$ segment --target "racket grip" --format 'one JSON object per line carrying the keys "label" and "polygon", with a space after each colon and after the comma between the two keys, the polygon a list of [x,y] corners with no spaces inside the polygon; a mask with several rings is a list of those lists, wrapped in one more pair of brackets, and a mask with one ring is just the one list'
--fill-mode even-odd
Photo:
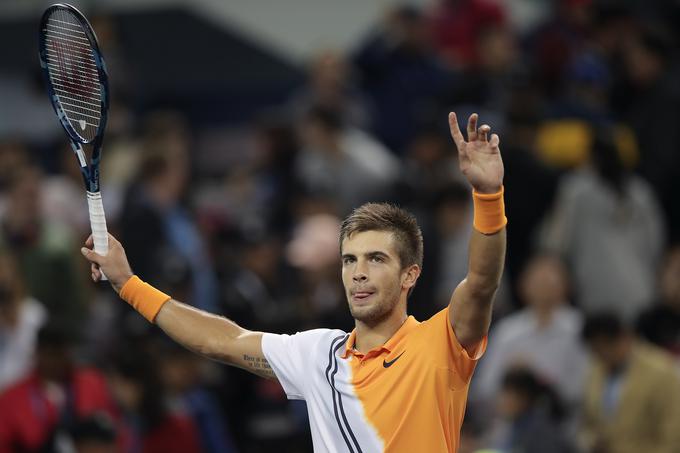
{"label": "racket grip", "polygon": [[[108,234],[102,200],[100,192],[89,192],[88,190],[87,195],[89,214],[94,244],[94,250],[97,254],[106,256],[108,253]],[[102,270],[102,280],[107,280],[107,279]]]}

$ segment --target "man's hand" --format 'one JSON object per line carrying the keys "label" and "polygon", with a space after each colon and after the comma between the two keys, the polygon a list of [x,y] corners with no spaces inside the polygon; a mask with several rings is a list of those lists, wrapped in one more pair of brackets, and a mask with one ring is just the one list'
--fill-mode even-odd
{"label": "man's hand", "polygon": [[122,287],[133,275],[124,250],[120,242],[115,239],[110,233],[108,239],[109,250],[107,255],[103,256],[98,254],[91,249],[95,246],[91,235],[85,243],[85,247],[81,248],[82,253],[91,264],[92,279],[96,282],[100,280],[102,276],[102,270],[106,276],[114,289],[118,294]]}
{"label": "man's hand", "polygon": [[501,190],[504,174],[504,168],[499,149],[499,138],[496,133],[489,136],[490,128],[487,124],[477,128],[478,115],[474,112],[469,118],[467,128],[468,141],[466,142],[458,125],[456,114],[451,112],[449,116],[450,131],[459,153],[459,161],[460,169],[474,189],[480,193],[495,193]]}

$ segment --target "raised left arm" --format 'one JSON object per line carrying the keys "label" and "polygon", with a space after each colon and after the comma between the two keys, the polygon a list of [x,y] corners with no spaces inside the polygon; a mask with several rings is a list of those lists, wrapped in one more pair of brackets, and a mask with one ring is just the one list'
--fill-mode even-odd
{"label": "raised left arm", "polygon": [[458,126],[456,115],[451,112],[449,119],[451,133],[459,152],[459,161],[461,170],[473,188],[473,195],[475,199],[475,224],[469,246],[469,259],[467,276],[454,291],[449,306],[449,318],[457,339],[466,350],[470,351],[487,335],[491,320],[493,301],[501,279],[504,265],[506,246],[505,218],[502,209],[504,169],[499,147],[499,138],[495,133],[489,136],[490,128],[487,124],[477,128],[478,114],[471,115],[468,122],[468,141],[465,140]]}

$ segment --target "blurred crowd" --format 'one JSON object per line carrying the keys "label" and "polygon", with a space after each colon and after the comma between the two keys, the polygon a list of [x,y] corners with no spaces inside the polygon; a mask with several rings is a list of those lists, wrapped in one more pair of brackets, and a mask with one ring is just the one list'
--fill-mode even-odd
{"label": "blurred crowd", "polygon": [[[307,81],[284,102],[236,124],[200,124],[176,109],[138,109],[134,104],[135,80],[126,76],[125,51],[117,41],[114,17],[94,21],[109,65],[114,94],[102,162],[103,196],[110,231],[123,243],[134,272],[180,301],[225,316],[250,329],[284,334],[317,327],[353,329],[339,274],[338,236],[340,219],[363,202],[380,200],[398,203],[416,214],[425,235],[424,272],[409,302],[409,312],[422,321],[447,305],[452,291],[465,275],[472,216],[470,189],[458,171],[456,151],[447,129],[447,112],[456,111],[462,120],[474,111],[501,137],[508,222],[508,256],[487,350],[473,378],[460,452],[680,453],[680,93],[679,54],[680,6],[676,1],[524,0],[440,0],[427,9],[405,6],[388,11],[356,48],[345,52],[323,49],[307,63]],[[90,231],[81,176],[55,117],[43,118],[56,126],[37,135],[22,130],[0,137],[0,451],[139,452],[310,452],[305,403],[287,401],[280,385],[200,358],[175,345],[119,299],[106,284],[94,284],[79,250]]]}

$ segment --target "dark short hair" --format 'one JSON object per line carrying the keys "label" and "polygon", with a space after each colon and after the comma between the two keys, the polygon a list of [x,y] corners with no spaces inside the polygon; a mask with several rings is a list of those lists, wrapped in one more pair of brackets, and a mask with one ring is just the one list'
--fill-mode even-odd
{"label": "dark short hair", "polygon": [[402,269],[415,264],[422,268],[423,254],[423,240],[422,233],[415,217],[407,211],[393,204],[387,203],[367,203],[352,211],[350,215],[342,221],[340,233],[340,246],[342,250],[342,242],[355,233],[369,231],[383,231],[393,233],[396,239],[398,253]]}
{"label": "dark short hair", "polygon": [[602,339],[612,341],[622,337],[627,330],[627,326],[623,322],[616,314],[608,312],[601,312],[587,317],[584,323],[582,331],[582,337],[585,342],[591,342],[598,339]]}

